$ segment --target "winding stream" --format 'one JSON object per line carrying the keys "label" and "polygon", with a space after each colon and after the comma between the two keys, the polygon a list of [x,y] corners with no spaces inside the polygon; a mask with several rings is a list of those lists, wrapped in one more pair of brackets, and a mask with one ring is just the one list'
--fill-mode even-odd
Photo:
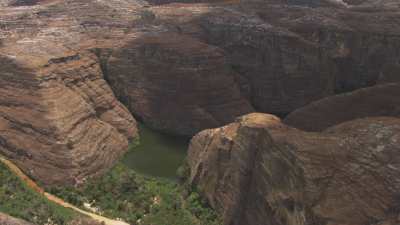
{"label": "winding stream", "polygon": [[122,160],[125,165],[134,170],[145,175],[162,178],[175,179],[177,169],[181,166],[186,155],[189,139],[187,138],[177,137],[164,134],[150,129],[142,124],[138,125],[140,132],[140,144],[129,151]]}

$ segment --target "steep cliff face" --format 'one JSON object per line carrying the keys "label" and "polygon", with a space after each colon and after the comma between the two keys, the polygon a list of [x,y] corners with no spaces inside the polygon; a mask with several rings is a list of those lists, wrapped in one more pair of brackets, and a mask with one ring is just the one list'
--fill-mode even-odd
{"label": "steep cliff face", "polygon": [[316,45],[303,39],[295,34],[279,27],[274,26],[269,23],[249,14],[234,12],[233,13],[223,9],[214,11],[198,20],[199,25],[202,29],[201,38],[207,42],[225,49],[228,59],[234,70],[240,74],[242,81],[242,92],[247,93],[250,100],[257,110],[281,115],[289,112],[311,101],[324,97],[333,93],[333,80],[335,69]]}
{"label": "steep cliff face", "polygon": [[376,116],[385,116],[400,117],[400,83],[388,83],[358,90],[349,93],[328,97],[310,104],[304,107],[298,109],[291,113],[285,118],[284,122],[289,125],[307,131],[321,131],[331,126],[355,119]]}
{"label": "steep cliff face", "polygon": [[393,71],[389,69],[398,66],[399,52],[399,30],[398,22],[400,18],[400,11],[397,3],[391,0],[375,1],[365,1],[361,4],[350,4],[345,7],[317,7],[316,8],[290,6],[284,7],[280,4],[270,4],[262,1],[252,0],[241,3],[246,11],[250,11],[256,14],[273,25],[283,27],[297,34],[307,40],[320,46],[322,52],[327,53],[328,57],[333,61],[337,69],[335,76],[335,89],[336,93],[346,92],[363,87],[375,85],[380,76],[393,74],[393,72],[398,74],[398,70]]}
{"label": "steep cliff face", "polygon": [[[20,41],[34,37],[44,37],[59,41],[57,45],[41,46],[52,51],[63,48],[79,52],[83,49],[94,49],[101,55],[102,69],[106,71],[107,79],[116,93],[128,106],[130,111],[148,124],[157,129],[181,135],[190,135],[204,128],[215,127],[230,121],[236,116],[254,110],[284,115],[311,102],[333,94],[375,84],[378,79],[393,79],[398,70],[399,14],[388,0],[380,2],[374,9],[369,1],[357,6],[342,4],[331,4],[336,1],[284,1],[277,0],[263,1],[256,0],[234,1],[184,1],[187,4],[166,4],[170,1],[157,1],[155,6],[139,0],[109,1],[88,1],[84,3],[74,0],[64,1],[42,1],[31,8],[32,13],[22,7],[3,9],[4,19],[2,23],[6,42],[11,38],[16,38]],[[218,115],[221,110],[227,111],[225,116]],[[212,79],[203,79],[206,72]],[[203,97],[198,94],[200,90],[207,94]],[[161,110],[155,110],[153,106],[160,106]],[[207,50],[196,53],[202,47]],[[364,6],[372,7],[368,11]],[[173,97],[179,100],[172,102]],[[20,23],[12,23],[18,19]]]}
{"label": "steep cliff face", "polygon": [[364,87],[375,85],[382,77],[398,77],[399,45],[399,25],[400,16],[398,8],[385,1],[378,3],[365,2],[362,7],[343,4],[332,4],[336,1],[311,1],[247,0],[235,3],[231,1],[224,4],[206,5],[191,5],[175,4],[152,8],[158,23],[169,25],[169,29],[197,38],[211,45],[217,46],[224,50],[228,62],[239,75],[238,83],[242,92],[258,111],[284,115],[315,100],[337,93],[347,92]]}
{"label": "steep cliff face", "polygon": [[[0,53],[1,57],[0,82],[0,153],[11,159],[29,175],[47,185],[70,184],[79,184],[89,177],[99,175],[109,168],[127,151],[130,140],[138,137],[136,122],[130,113],[116,98],[104,79],[99,60],[90,49],[94,46],[91,35],[99,30],[99,26],[94,20],[94,13],[89,8],[100,14],[104,12],[105,18],[112,9],[101,4],[92,5],[79,1],[43,1],[42,4],[29,7],[16,7],[12,6],[0,8],[1,38]],[[73,19],[72,15],[78,16],[80,21]],[[87,21],[92,18],[91,24]]]}
{"label": "steep cliff face", "polygon": [[248,11],[242,12],[237,9],[237,5],[233,4],[211,8],[206,5],[177,7],[173,5],[152,9],[162,23],[170,24],[171,28],[186,35],[192,36],[210,45],[217,46],[224,50],[224,54],[228,63],[238,75],[237,82],[243,95],[250,101],[257,111],[268,112],[283,115],[314,100],[319,99],[334,93],[334,80],[335,66],[324,55],[320,50],[318,45],[310,42],[298,35],[284,28],[273,25]]}
{"label": "steep cliff face", "polygon": [[2,64],[1,91],[6,97],[1,99],[2,107],[1,151],[38,179],[51,183],[64,182],[73,183],[97,172],[99,168],[106,168],[123,153],[129,139],[136,136],[135,122],[131,115],[116,99],[109,86],[134,115],[156,129],[179,135],[191,135],[200,130],[229,123],[237,116],[256,110],[284,115],[311,102],[333,94],[375,84],[378,80],[393,80],[398,71],[399,13],[389,0],[379,2],[379,7],[372,7],[369,1],[356,6],[339,6],[335,4],[295,4],[291,1],[201,1],[204,3],[168,4],[158,0],[156,6],[142,0],[74,0],[16,1],[2,0],[0,10],[0,52],[2,60],[13,65]]}
{"label": "steep cliff face", "polygon": [[111,166],[128,149],[128,141],[138,136],[135,121],[126,109],[115,98],[111,90],[102,78],[100,67],[93,57],[81,54],[65,58],[53,58],[44,66],[38,69],[29,68],[9,59],[1,58],[0,91],[2,97],[0,101],[0,152],[13,160],[30,175],[46,184],[78,183],[88,176],[98,175]]}
{"label": "steep cliff face", "polygon": [[221,128],[203,131],[194,137],[190,146],[188,160],[191,171],[189,180],[191,184],[196,185],[212,206],[224,216],[224,224],[250,225],[257,224],[297,225],[301,224],[323,225],[327,224],[354,225],[380,224],[380,222],[398,222],[399,173],[400,159],[398,155],[399,147],[400,120],[388,117],[361,119],[342,124],[332,128],[323,133],[308,133],[283,125],[279,119],[271,115],[261,114],[250,114],[241,118],[236,122]]}
{"label": "steep cliff face", "polygon": [[192,38],[172,33],[149,35],[141,37],[118,51],[113,52],[106,64],[107,72],[107,78],[117,94],[129,108],[135,116],[154,128],[170,133],[182,135],[192,135],[206,128],[217,127],[228,123],[238,116],[254,111],[252,106],[241,94],[235,80],[237,74],[229,68],[221,50],[216,47],[210,46]]}

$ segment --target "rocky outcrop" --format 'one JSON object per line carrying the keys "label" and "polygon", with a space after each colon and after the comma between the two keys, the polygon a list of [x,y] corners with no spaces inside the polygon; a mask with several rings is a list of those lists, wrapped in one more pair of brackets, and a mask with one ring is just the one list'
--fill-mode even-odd
{"label": "rocky outcrop", "polygon": [[397,51],[399,40],[399,26],[395,21],[399,21],[400,10],[397,5],[391,4],[392,0],[376,1],[366,1],[360,5],[353,5],[351,4],[346,7],[313,7],[315,8],[291,6],[282,7],[282,4],[276,4],[263,3],[263,1],[249,0],[242,3],[246,10],[257,14],[264,20],[276,26],[283,27],[299,35],[305,39],[320,46],[322,52],[326,53],[330,59],[334,62],[337,69],[335,76],[335,89],[336,93],[346,92],[363,87],[374,85],[382,74],[391,71],[387,68],[392,68],[398,64],[399,55]]}
{"label": "rocky outcrop", "polygon": [[314,102],[302,108],[296,110],[287,116],[284,121],[287,124],[296,128],[308,131],[321,131],[331,126],[347,121],[359,118],[378,116],[385,116],[400,117],[400,83],[388,83],[358,90],[353,92],[330,97]]}
{"label": "rocky outcrop", "polygon": [[328,224],[353,225],[382,224],[398,223],[400,179],[399,167],[400,165],[399,150],[400,119],[388,117],[381,117],[361,119],[341,124],[322,133],[313,133],[301,131],[283,124],[277,117],[265,114],[249,114],[224,127],[201,132],[192,139],[189,150],[188,163],[191,170],[189,182],[197,187],[210,204],[223,215],[225,225],[266,225],[270,224],[283,225],[324,225]]}
{"label": "rocky outcrop", "polygon": [[318,46],[303,39],[295,34],[256,17],[244,17],[241,13],[224,10],[216,10],[198,20],[199,25],[203,30],[202,38],[208,43],[219,46],[225,50],[229,61],[232,66],[241,76],[241,91],[246,93],[253,105],[258,111],[284,115],[309,102],[332,94],[334,89],[333,82],[335,69],[320,50]]}
{"label": "rocky outcrop", "polygon": [[[310,42],[298,35],[284,28],[274,25],[247,11],[243,12],[229,7],[217,7],[213,8],[207,7],[178,7],[171,5],[154,9],[160,20],[178,27],[179,32],[197,38],[210,45],[217,46],[223,50],[229,64],[238,75],[237,82],[243,95],[247,97],[257,111],[268,112],[283,115],[312,101],[325,97],[334,93],[334,75],[335,69],[333,65],[320,50],[318,45]],[[180,20],[172,19],[182,16]]]}
{"label": "rocky outcrop", "polygon": [[[93,49],[102,59],[102,69],[116,94],[129,108],[132,113],[154,128],[179,135],[190,135],[204,128],[213,127],[229,122],[236,116],[254,110],[284,115],[311,102],[338,93],[373,85],[382,77],[390,77],[397,72],[399,33],[399,13],[389,0],[382,1],[372,10],[365,10],[365,6],[374,7],[367,1],[360,5],[352,2],[342,3],[333,0],[315,1],[248,0],[244,1],[179,1],[187,4],[166,4],[171,1],[150,1],[159,5],[155,6],[139,0],[109,1],[70,1],[43,1],[31,7],[6,7],[3,11],[2,25],[5,29],[3,34],[6,46],[15,45],[15,41],[23,43],[24,48],[41,48],[41,53],[24,53],[38,58],[52,51],[65,52],[72,50],[73,54],[84,49]],[[189,51],[197,51],[193,46],[201,46],[207,49],[197,54]],[[213,74],[214,79],[199,79],[204,73]],[[28,44],[31,39],[37,41],[40,45]],[[200,89],[208,94],[204,96],[197,94]],[[220,110],[226,111],[225,116],[218,115]],[[188,48],[187,54],[182,54],[182,48]],[[190,83],[198,85],[189,91]],[[154,110],[154,106],[160,106],[161,110]],[[213,68],[219,72],[208,73]],[[179,99],[172,103],[171,97]],[[67,58],[67,53],[58,53]],[[49,42],[40,44],[42,39]],[[128,84],[138,88],[128,88]],[[169,62],[170,68],[164,68]],[[196,68],[198,63],[203,68]],[[208,59],[216,59],[215,63]],[[160,85],[161,81],[168,85]],[[143,87],[145,80],[147,87]],[[22,22],[12,23],[17,20]]]}
{"label": "rocky outcrop", "polygon": [[238,75],[229,68],[221,50],[216,47],[210,46],[190,37],[169,33],[150,35],[141,37],[120,50],[113,52],[104,67],[107,68],[107,78],[115,92],[135,116],[154,128],[169,133],[181,135],[192,135],[204,129],[223,125],[233,121],[235,117],[254,111],[253,107],[241,94],[235,80]]}
{"label": "rocky outcrop", "polygon": [[100,67],[95,56],[81,54],[70,58],[54,58],[42,67],[32,69],[17,61],[6,58],[1,58],[0,87],[1,98],[0,102],[0,152],[15,162],[28,174],[46,184],[75,184],[83,181],[86,177],[100,174],[108,168],[127,150],[129,141],[137,136],[136,122],[125,108],[116,99],[110,89],[102,78]]}
{"label": "rocky outcrop", "polygon": [[174,4],[151,8],[158,23],[168,24],[170,29],[199,39],[211,45],[217,46],[224,50],[228,62],[239,75],[238,83],[242,92],[258,111],[284,115],[315,100],[331,95],[374,85],[383,77],[397,76],[399,55],[396,50],[400,42],[398,21],[400,20],[399,10],[386,1],[372,4],[371,2],[356,6],[348,5],[339,1],[311,1],[248,0],[235,3],[231,1],[225,4],[209,5],[182,5]]}
{"label": "rocky outcrop", "polygon": [[31,176],[49,183],[75,183],[108,167],[124,152],[129,139],[136,136],[135,122],[128,111],[115,98],[112,90],[134,115],[155,129],[177,135],[191,135],[200,130],[229,123],[237,116],[256,110],[284,115],[313,101],[341,92],[376,84],[378,79],[387,80],[397,72],[399,57],[398,50],[399,13],[389,0],[380,1],[379,7],[371,7],[370,1],[354,6],[340,6],[329,1],[301,1],[283,1],[277,0],[215,1],[193,1],[189,3],[163,4],[169,1],[154,1],[158,6],[142,0],[52,0],[22,1],[2,0],[0,10],[0,53],[2,60],[15,66],[1,65],[0,88],[5,97],[0,100],[1,127],[0,132],[1,152],[11,158]]}
{"label": "rocky outcrop", "polygon": [[27,222],[23,220],[18,219],[7,215],[0,212],[0,225],[34,225],[32,224]]}
{"label": "rocky outcrop", "polygon": [[[136,122],[130,113],[116,98],[104,78],[99,59],[91,50],[93,45],[90,33],[78,32],[89,29],[90,25],[79,25],[93,16],[87,8],[94,7],[81,2],[43,1],[41,5],[30,7],[12,7],[0,8],[2,44],[0,48],[0,124],[0,153],[13,161],[30,176],[46,185],[77,185],[89,177],[100,175],[109,168],[127,151],[129,142],[138,137]],[[96,14],[113,10],[97,4]],[[84,21],[75,21],[71,15],[75,13],[86,16],[78,17]]]}

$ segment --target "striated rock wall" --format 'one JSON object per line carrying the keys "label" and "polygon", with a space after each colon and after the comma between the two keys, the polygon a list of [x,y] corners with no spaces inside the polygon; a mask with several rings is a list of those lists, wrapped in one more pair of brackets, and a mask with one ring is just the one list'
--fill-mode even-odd
{"label": "striated rock wall", "polygon": [[400,56],[398,52],[399,46],[399,28],[398,24],[400,13],[398,6],[392,4],[390,0],[384,1],[375,1],[365,2],[363,6],[335,7],[321,7],[311,8],[307,7],[285,6],[274,4],[269,4],[262,1],[243,1],[242,6],[246,10],[256,14],[266,21],[276,26],[283,27],[299,35],[309,41],[318,45],[321,49],[334,63],[337,69],[335,76],[335,92],[340,93],[376,84],[379,77],[388,73],[390,74],[397,73],[399,70],[390,70],[398,65],[398,60]]}
{"label": "striated rock wall", "polygon": [[400,183],[399,174],[400,159],[398,155],[399,148],[400,120],[388,117],[360,119],[339,125],[321,133],[308,133],[287,126],[281,123],[279,119],[271,115],[261,114],[249,114],[224,127],[201,132],[192,139],[189,150],[188,163],[191,169],[189,182],[197,187],[210,204],[223,215],[224,224],[234,225],[266,225],[270,224],[285,225],[323,225],[328,224],[355,225],[379,224],[385,222],[398,222],[399,204],[398,200]]}
{"label": "striated rock wall", "polygon": [[349,93],[328,97],[312,103],[304,107],[298,109],[291,113],[285,118],[284,122],[289,125],[307,131],[321,131],[331,126],[355,119],[376,116],[387,116],[400,117],[400,83],[388,83],[358,90]]}
{"label": "striated rock wall", "polygon": [[[285,115],[316,100],[344,91],[348,91],[380,82],[396,80],[398,69],[399,12],[390,0],[380,1],[377,8],[367,2],[346,7],[329,4],[295,4],[291,1],[209,1],[153,5],[144,0],[88,0],[2,1],[0,8],[0,53],[4,62],[1,66],[0,77],[1,107],[0,151],[18,163],[27,173],[47,183],[75,183],[87,176],[99,173],[123,153],[129,139],[136,136],[135,122],[130,113],[153,128],[173,134],[190,136],[203,129],[220,126],[233,121],[236,116],[256,111]],[[124,103],[130,112],[115,99],[112,89],[120,101]],[[11,5],[17,2],[22,6]]]}
{"label": "striated rock wall", "polygon": [[128,107],[133,114],[152,127],[166,132],[181,135],[192,135],[206,128],[217,127],[233,121],[235,117],[254,111],[253,107],[241,94],[235,81],[236,73],[229,68],[221,50],[216,47],[205,44],[189,37],[172,33],[143,36],[117,51],[113,52],[106,63],[107,78],[117,95]]}
{"label": "striated rock wall", "polygon": [[[299,1],[273,1],[248,0],[235,3],[192,5],[174,4],[151,8],[159,24],[167,24],[169,29],[194,37],[210,45],[218,46],[223,50],[229,64],[239,75],[237,81],[243,95],[247,97],[257,111],[284,115],[313,101],[335,94],[375,85],[379,80],[388,79],[392,80],[398,77],[399,43],[398,22],[400,18],[399,10],[394,6],[388,8],[387,2],[382,2],[375,8],[366,3],[371,9],[366,11],[356,7],[340,7],[336,5],[323,4],[310,7],[306,4],[298,5]],[[313,1],[303,1],[308,4]]]}
{"label": "striated rock wall", "polygon": [[[0,53],[1,57],[0,70],[0,153],[12,160],[28,174],[46,185],[78,185],[88,177],[100,175],[109,168],[127,151],[130,140],[138,137],[136,122],[128,110],[117,100],[109,86],[104,79],[99,58],[90,50],[97,46],[92,35],[106,26],[111,27],[122,26],[117,23],[106,24],[96,21],[108,19],[114,9],[110,6],[99,3],[76,1],[44,1],[39,5],[24,7],[0,7],[1,40]],[[128,16],[123,12],[114,20],[121,20],[121,23],[128,23]],[[132,1],[131,7],[135,7]]]}
{"label": "striated rock wall", "polygon": [[241,76],[242,84],[241,90],[249,96],[250,101],[258,111],[283,115],[309,102],[332,94],[334,89],[333,82],[335,69],[316,45],[303,39],[295,34],[255,17],[246,14],[224,10],[217,10],[199,19],[199,25],[203,30],[202,39],[225,50],[229,62],[234,70]]}
{"label": "striated rock wall", "polygon": [[28,174],[46,184],[76,184],[82,182],[86,177],[100,174],[108,168],[127,150],[129,141],[137,137],[136,123],[124,106],[116,100],[111,90],[102,78],[100,67],[95,57],[81,54],[75,56],[69,60],[62,58],[53,59],[38,71],[23,67],[19,63],[6,58],[2,58],[0,77],[0,92],[2,97],[0,101],[0,152],[15,162]]}
{"label": "striated rock wall", "polygon": [[320,50],[318,45],[310,42],[292,32],[263,20],[249,11],[241,12],[232,6],[211,8],[206,6],[200,7],[187,6],[183,7],[177,7],[172,5],[153,9],[161,23],[167,23],[171,25],[171,29],[176,29],[183,34],[192,36],[210,45],[217,46],[223,50],[228,64],[238,75],[236,80],[241,92],[251,103],[257,111],[268,112],[283,115],[314,100],[319,99],[334,93],[334,80],[335,67]]}

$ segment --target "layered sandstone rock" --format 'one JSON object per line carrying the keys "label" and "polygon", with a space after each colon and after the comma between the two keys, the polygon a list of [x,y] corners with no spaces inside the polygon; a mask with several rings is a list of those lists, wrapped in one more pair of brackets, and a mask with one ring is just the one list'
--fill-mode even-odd
{"label": "layered sandstone rock", "polygon": [[[2,44],[0,48],[0,91],[1,95],[0,104],[0,153],[11,159],[30,176],[47,185],[70,184],[79,184],[89,177],[99,175],[112,166],[127,151],[129,142],[138,137],[136,122],[130,113],[116,98],[104,78],[99,59],[90,48],[94,46],[90,35],[98,31],[99,25],[92,20],[87,26],[89,18],[93,20],[94,13],[112,12],[112,7],[101,4],[93,6],[83,2],[63,1],[42,1],[43,4],[30,7],[12,7],[0,8]],[[75,14],[85,15],[76,20],[71,16]],[[82,32],[86,29],[92,32]],[[88,10],[92,7],[95,12]]]}
{"label": "layered sandstone rock", "polygon": [[46,184],[75,183],[82,181],[85,177],[99,174],[108,168],[127,150],[129,141],[137,136],[137,130],[135,121],[126,109],[116,99],[110,89],[102,78],[100,67],[94,58],[82,54],[72,57],[68,60],[64,58],[53,59],[39,70],[26,67],[15,61],[3,58],[1,62],[0,83],[0,92],[2,97],[0,101],[0,152],[13,160],[30,175]]}
{"label": "layered sandstone rock", "polygon": [[398,51],[399,13],[389,0],[383,1],[375,8],[367,1],[363,6],[341,7],[333,4],[295,4],[291,1],[201,1],[204,3],[171,4],[159,0],[155,6],[141,0],[72,0],[16,1],[2,0],[0,10],[0,52],[3,61],[0,80],[3,95],[1,113],[1,152],[16,161],[26,172],[43,181],[72,183],[107,167],[124,152],[129,138],[136,136],[135,122],[128,112],[115,98],[109,86],[134,115],[153,128],[178,135],[191,135],[202,129],[219,126],[232,121],[236,116],[256,110],[284,115],[311,102],[335,93],[375,84],[379,77],[391,77],[397,72],[399,57]]}
{"label": "layered sandstone rock", "polygon": [[166,132],[181,135],[192,135],[204,129],[223,125],[233,121],[235,117],[254,111],[253,107],[241,94],[235,80],[237,74],[231,70],[227,64],[222,52],[219,48],[210,46],[190,37],[169,33],[144,36],[134,41],[118,51],[113,52],[105,65],[107,78],[117,94],[123,101],[134,115],[152,127]]}
{"label": "layered sandstone rock", "polygon": [[150,8],[156,16],[158,23],[168,24],[170,28],[186,35],[193,36],[209,44],[217,46],[224,50],[229,63],[239,75],[238,83],[243,93],[258,111],[284,115],[315,100],[337,93],[347,92],[360,88],[374,85],[383,77],[392,77],[398,74],[398,60],[400,56],[397,51],[399,43],[399,29],[400,11],[387,0],[376,4],[366,2],[362,8],[343,4],[328,4],[336,1],[309,1],[247,0],[216,5],[190,5],[174,4]]}
{"label": "layered sandstone rock", "polygon": [[195,37],[210,45],[217,46],[224,50],[227,61],[238,75],[237,82],[243,95],[247,97],[257,111],[269,112],[276,114],[285,114],[312,101],[325,97],[334,93],[334,75],[335,69],[333,63],[328,60],[320,50],[318,45],[307,41],[298,35],[284,28],[273,25],[250,12],[242,12],[236,9],[234,4],[231,6],[210,8],[209,6],[185,6],[181,7],[173,5],[165,6],[153,9],[161,22],[176,26],[181,33]]}
{"label": "layered sandstone rock", "polygon": [[307,131],[321,131],[331,126],[347,121],[359,118],[378,116],[385,116],[400,117],[400,83],[388,83],[358,90],[349,93],[328,97],[318,101],[314,102],[291,113],[285,118],[284,122],[289,125]]}
{"label": "layered sandstone rock", "polygon": [[265,225],[269,224],[284,225],[296,225],[305,224],[322,225],[329,224],[352,225],[383,224],[398,223],[400,179],[399,166],[400,166],[399,149],[400,120],[388,117],[372,118],[356,120],[333,127],[323,133],[308,133],[282,124],[278,118],[271,115],[261,114],[250,114],[241,118],[236,122],[221,128],[203,131],[194,137],[190,145],[188,161],[191,170],[189,182],[197,186],[213,207],[223,215],[224,224],[235,225]]}
{"label": "layered sandstone rock", "polygon": [[[151,6],[143,1],[135,0],[113,1],[69,1],[43,1],[31,8],[9,7],[3,10],[6,42],[11,38],[25,43],[34,37],[57,40],[57,45],[41,46],[43,52],[64,48],[78,52],[88,48],[101,53],[103,70],[112,69],[108,79],[117,95],[128,104],[130,111],[155,128],[177,134],[189,135],[206,127],[211,127],[225,123],[234,117],[253,108],[260,111],[284,115],[311,102],[333,94],[375,84],[378,78],[388,73],[395,74],[399,57],[396,50],[398,45],[398,26],[399,14],[389,1],[380,1],[379,5],[385,7],[372,10],[361,10],[355,7],[340,7],[332,1],[283,1],[277,0],[261,1],[257,0],[235,1],[204,1],[200,4],[190,1],[186,4],[166,4],[170,1],[157,1],[158,6]],[[178,76],[169,76],[166,87],[158,85],[163,80],[159,66],[149,67],[150,63],[161,64],[171,63],[170,68],[166,68],[165,74],[183,74],[179,57],[190,59],[191,64],[185,65],[187,74],[183,80]],[[177,87],[194,81],[199,84],[184,99],[171,103],[171,89],[177,93],[188,90]],[[139,80],[132,85],[143,85],[143,80],[154,80],[154,85],[127,93],[127,80]],[[214,72],[215,80],[195,80],[212,67],[226,68],[219,72]],[[162,59],[139,52],[137,56],[131,52],[146,47],[148,53],[162,51]],[[209,87],[204,93],[223,93],[219,95],[200,96],[196,93],[206,82]],[[198,45],[210,50],[196,54],[191,46]],[[217,109],[228,111],[226,118],[218,118]],[[215,64],[204,59],[215,59],[214,51],[220,55]],[[147,36],[152,40],[159,39],[163,43],[148,43]],[[179,53],[185,47],[190,57]],[[161,107],[160,112],[153,112],[155,104]],[[142,62],[133,62],[130,58],[140,57]],[[133,71],[143,71],[132,75],[129,67],[134,67]],[[197,63],[205,68],[195,69]],[[232,84],[230,90],[226,90],[227,84]],[[179,125],[175,120],[178,116],[181,120]],[[167,47],[172,51],[158,50]],[[246,101],[250,102],[253,107],[248,107]],[[366,1],[363,5],[372,5]]]}
{"label": "layered sandstone rock", "polygon": [[393,68],[398,65],[399,53],[398,54],[400,28],[397,23],[400,18],[400,9],[397,1],[390,0],[374,1],[365,1],[360,5],[349,2],[348,7],[299,7],[294,5],[284,6],[278,3],[273,4],[258,0],[248,0],[242,2],[243,11],[252,12],[256,14],[264,20],[276,26],[283,27],[309,41],[318,45],[322,52],[326,53],[331,60],[335,63],[337,70],[335,74],[335,89],[336,93],[349,91],[363,87],[374,85],[382,74],[389,73],[393,73],[387,68]]}

